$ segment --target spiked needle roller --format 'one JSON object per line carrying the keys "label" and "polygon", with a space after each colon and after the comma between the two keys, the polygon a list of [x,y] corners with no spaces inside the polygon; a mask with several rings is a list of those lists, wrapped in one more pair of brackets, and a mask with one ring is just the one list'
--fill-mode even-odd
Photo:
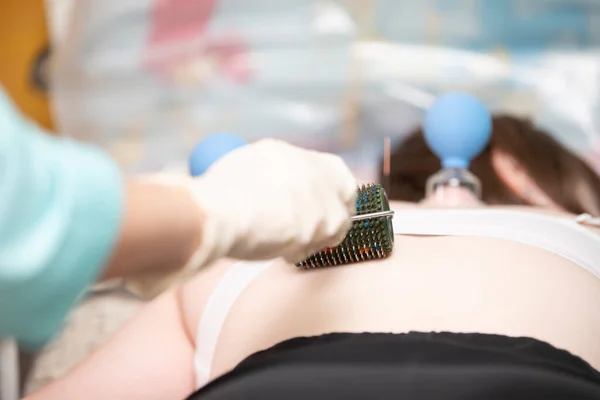
{"label": "spiked needle roller", "polygon": [[358,190],[356,204],[356,215],[352,217],[352,227],[340,245],[332,248],[326,248],[295,265],[303,269],[311,269],[341,265],[370,260],[386,258],[393,250],[394,238],[392,223],[392,219],[394,212],[390,209],[388,200],[385,192],[381,185],[370,184],[361,186]]}

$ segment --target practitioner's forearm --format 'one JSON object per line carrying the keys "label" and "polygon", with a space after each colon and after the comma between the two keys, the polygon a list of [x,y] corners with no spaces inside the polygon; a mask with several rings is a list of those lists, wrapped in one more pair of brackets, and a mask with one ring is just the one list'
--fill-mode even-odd
{"label": "practitioner's forearm", "polygon": [[182,186],[161,184],[147,181],[131,180],[126,184],[125,211],[118,243],[110,261],[101,278],[126,277],[143,273],[171,273],[183,267],[200,244],[203,215],[189,191]]}

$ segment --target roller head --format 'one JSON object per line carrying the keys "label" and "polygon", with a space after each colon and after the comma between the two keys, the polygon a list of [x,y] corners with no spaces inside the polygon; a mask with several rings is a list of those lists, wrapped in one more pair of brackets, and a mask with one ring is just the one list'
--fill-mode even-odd
{"label": "roller head", "polygon": [[190,172],[192,176],[198,176],[204,174],[209,167],[219,159],[231,151],[247,144],[242,138],[236,135],[228,133],[217,133],[206,137],[195,146],[190,156],[189,163]]}
{"label": "roller head", "polygon": [[[340,245],[333,248],[327,248],[309,257],[305,260],[296,264],[297,268],[310,269],[341,265],[387,257],[393,249],[394,239],[393,228],[391,219],[385,216],[359,221],[354,221],[350,230]],[[364,185],[358,189],[356,204],[356,214],[360,215],[390,210],[389,203],[385,192],[381,185]]]}
{"label": "roller head", "polygon": [[487,145],[490,139],[492,130],[492,122],[490,114],[479,100],[470,94],[456,92],[440,96],[426,114],[423,127],[425,139],[431,151],[440,158],[443,168],[456,168],[467,169],[470,163]]}

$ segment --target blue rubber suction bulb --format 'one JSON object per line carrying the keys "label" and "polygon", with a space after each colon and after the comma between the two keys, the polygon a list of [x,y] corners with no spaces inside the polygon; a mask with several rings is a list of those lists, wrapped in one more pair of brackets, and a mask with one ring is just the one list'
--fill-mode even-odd
{"label": "blue rubber suction bulb", "polygon": [[204,174],[209,167],[226,154],[234,150],[247,144],[245,140],[238,136],[230,133],[216,133],[207,136],[198,143],[194,148],[190,156],[189,163],[189,168],[192,176],[198,176]]}
{"label": "blue rubber suction bulb", "polygon": [[440,96],[426,114],[423,127],[425,139],[431,151],[440,158],[443,168],[457,168],[464,169],[468,168],[470,163],[487,145],[490,139],[492,130],[492,121],[491,116],[481,101],[468,93],[454,92]]}

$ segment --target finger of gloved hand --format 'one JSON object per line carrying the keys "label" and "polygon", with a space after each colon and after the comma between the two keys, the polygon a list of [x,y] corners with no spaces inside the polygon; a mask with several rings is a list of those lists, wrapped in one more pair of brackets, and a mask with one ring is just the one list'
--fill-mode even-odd
{"label": "finger of gloved hand", "polygon": [[326,193],[320,200],[320,212],[323,214],[315,235],[316,239],[322,242],[327,246],[337,246],[345,236],[351,225],[351,217],[354,213],[355,207],[350,207],[335,193]]}
{"label": "finger of gloved hand", "polygon": [[338,193],[340,197],[353,212],[355,211],[355,206],[357,182],[353,173],[341,157],[333,154],[325,154],[329,159],[328,161],[330,165],[331,177],[332,180],[337,186]]}
{"label": "finger of gloved hand", "polygon": [[296,264],[305,260],[316,253],[325,249],[335,247],[341,243],[345,237],[345,233],[339,236],[333,240],[330,237],[317,241],[308,242],[304,247],[297,247],[289,251],[284,254],[279,254],[283,259],[290,263]]}
{"label": "finger of gloved hand", "polygon": [[[310,163],[313,171],[316,175],[314,181],[315,194],[308,196],[306,200],[311,204],[310,220],[304,219],[306,229],[302,239],[293,247],[286,248],[281,256],[290,262],[298,262],[326,247],[333,247],[338,245],[344,238],[352,223],[350,219],[355,211],[355,203],[353,199],[357,190],[352,177],[350,181],[351,196],[344,195],[344,191],[336,190],[336,180],[339,176],[338,171],[344,172],[345,166],[338,157],[315,152]],[[352,206],[348,205],[347,197],[352,200]],[[299,246],[304,243],[304,246]]]}
{"label": "finger of gloved hand", "polygon": [[326,220],[325,232],[328,237],[327,245],[337,245],[344,237],[351,225],[350,219],[356,212],[356,194],[357,190],[356,181],[350,170],[341,158],[334,155],[326,154],[324,160],[328,168],[323,168],[325,177],[323,183],[330,186],[337,187],[337,190],[326,192],[327,196],[322,203],[326,214]]}
{"label": "finger of gloved hand", "polygon": [[328,246],[328,240],[312,240],[314,241],[305,242],[304,245],[297,243],[293,246],[287,247],[284,252],[279,253],[279,257],[283,258],[286,262],[290,263],[295,264],[304,260],[310,256],[322,250]]}
{"label": "finger of gloved hand", "polygon": [[342,187],[341,196],[342,200],[351,214],[351,215],[355,215],[356,211],[357,190],[358,186],[358,182],[354,176],[347,167],[345,169],[348,173],[340,174],[340,178],[346,181],[342,183]]}
{"label": "finger of gloved hand", "polygon": [[338,229],[334,234],[329,236],[325,242],[325,247],[335,247],[339,245],[344,239],[352,226],[352,222],[349,217],[346,217],[337,224]]}
{"label": "finger of gloved hand", "polygon": [[[226,196],[221,198],[214,206],[213,214],[220,216],[228,226],[233,228],[215,233],[220,236],[233,230],[236,240],[230,248],[227,255],[238,258],[253,259],[262,259],[277,256],[281,248],[292,245],[297,239],[296,229],[302,228],[302,216],[306,215],[298,205],[302,199],[302,190],[297,190],[298,186],[306,191],[307,180],[300,175],[297,182],[287,172],[288,168],[294,167],[294,159],[301,163],[305,158],[286,143],[266,139],[239,151],[230,158],[226,158],[219,169],[215,168],[210,172],[221,179],[212,179],[213,189],[227,187]],[[229,176],[231,182],[224,182],[222,172],[227,165],[227,172],[235,172]],[[213,197],[205,189],[202,196]]]}
{"label": "finger of gloved hand", "polygon": [[326,165],[322,169],[322,175],[326,180],[327,184],[331,187],[349,211],[354,216],[356,209],[357,182],[353,174],[341,157],[331,154],[323,154],[322,163]]}
{"label": "finger of gloved hand", "polygon": [[300,244],[308,243],[322,240],[335,234],[338,228],[332,223],[335,217],[330,215],[330,210],[339,215],[339,209],[344,207],[341,203],[334,185],[330,181],[330,167],[324,160],[324,156],[314,152],[303,167],[306,181],[309,185],[309,191],[304,190],[299,196],[303,196],[302,207],[296,210],[297,214],[296,217],[299,222],[299,240]]}

